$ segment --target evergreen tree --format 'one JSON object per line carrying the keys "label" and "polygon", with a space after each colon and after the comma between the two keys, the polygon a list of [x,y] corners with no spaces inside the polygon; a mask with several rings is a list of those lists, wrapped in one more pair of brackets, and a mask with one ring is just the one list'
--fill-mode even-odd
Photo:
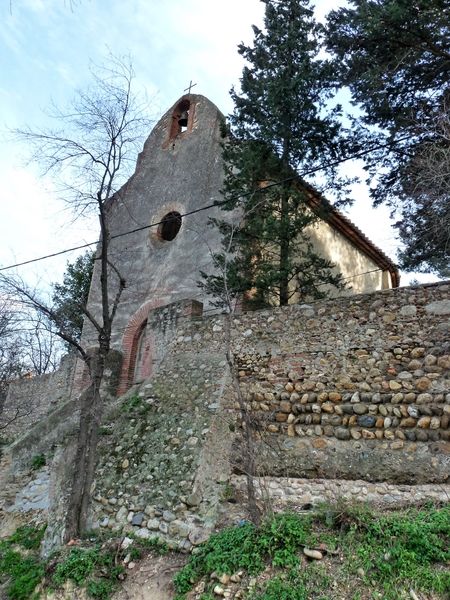
{"label": "evergreen tree", "polygon": [[[261,0],[265,5],[264,31],[254,26],[253,46],[239,45],[239,52],[246,61],[242,76],[240,94],[233,89],[231,93],[235,108],[229,119],[230,137],[224,148],[226,172],[224,186],[225,210],[239,209],[242,219],[237,228],[224,221],[215,221],[224,235],[224,252],[215,256],[218,275],[206,277],[205,289],[220,296],[225,273],[227,291],[234,295],[245,293],[248,301],[259,306],[270,304],[285,305],[302,297],[322,297],[325,293],[325,284],[340,286],[340,276],[332,271],[333,264],[316,255],[306,230],[318,218],[306,201],[309,189],[297,174],[340,157],[344,151],[341,126],[339,122],[340,106],[330,109],[332,72],[329,63],[319,57],[322,27],[315,22],[309,0]],[[326,174],[334,179],[335,189],[343,189],[343,181],[337,178],[335,170],[330,167]]]}
{"label": "evergreen tree", "polygon": [[86,308],[92,275],[94,264],[94,253],[89,251],[79,257],[72,263],[68,263],[63,279],[63,284],[53,284],[53,308],[60,325],[66,331],[75,339],[80,341],[84,319],[84,309]]}
{"label": "evergreen tree", "polygon": [[370,156],[369,180],[375,183],[372,193],[376,205],[383,202],[391,206],[399,217],[397,222],[400,238],[406,246],[400,255],[404,268],[431,271],[448,277],[450,266],[450,223],[448,175],[450,167],[450,0],[351,0],[350,6],[331,12],[328,19],[327,41],[329,50],[334,53],[337,83],[349,86],[355,103],[363,110],[358,120],[358,135],[372,145],[381,143],[385,145]]}

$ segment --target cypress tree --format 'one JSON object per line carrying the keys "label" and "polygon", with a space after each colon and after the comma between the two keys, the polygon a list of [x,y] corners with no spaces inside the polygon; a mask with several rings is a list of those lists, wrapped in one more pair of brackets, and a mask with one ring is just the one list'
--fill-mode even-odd
{"label": "cypress tree", "polygon": [[[301,173],[333,160],[343,154],[343,131],[339,120],[341,106],[329,107],[333,96],[332,70],[328,61],[320,57],[322,26],[315,22],[310,0],[261,0],[265,5],[264,29],[253,26],[254,35],[253,46],[239,45],[238,50],[246,62],[242,75],[240,93],[232,88],[231,94],[235,107],[229,118],[229,139],[224,145],[224,158],[226,170],[223,192],[227,201],[223,208],[229,211],[237,209],[242,218],[237,226],[231,226],[229,220],[215,220],[223,235],[224,251],[214,255],[219,274],[204,276],[203,288],[217,296],[223,296],[224,278],[226,291],[232,296],[244,293],[248,303],[257,307],[276,304],[281,305],[307,297],[324,297],[328,286],[341,286],[339,274],[332,270],[333,265],[315,252],[307,232],[319,216],[306,201],[311,191],[301,178]],[[333,180],[335,190],[342,191],[345,187],[332,167],[324,171],[325,178]]]}

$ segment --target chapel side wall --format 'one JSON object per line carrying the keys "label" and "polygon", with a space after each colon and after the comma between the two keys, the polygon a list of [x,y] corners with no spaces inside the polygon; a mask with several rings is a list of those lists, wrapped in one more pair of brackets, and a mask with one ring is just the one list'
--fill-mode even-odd
{"label": "chapel side wall", "polygon": [[[348,285],[347,289],[339,290],[331,286],[324,286],[330,297],[373,292],[384,289],[383,272],[377,264],[328,223],[320,219],[307,230],[316,252],[336,265],[335,272],[341,272],[344,282]],[[391,283],[388,287],[392,287]]]}
{"label": "chapel side wall", "polygon": [[[270,443],[257,442],[260,473],[278,477],[345,479],[418,484],[448,481],[450,470],[450,322],[450,286],[448,282],[409,288],[403,288],[239,315],[234,317],[231,338],[243,394]],[[190,323],[180,331],[172,352],[217,350],[223,342],[220,337],[223,326],[218,318]],[[233,462],[239,462],[240,451],[237,446]]]}

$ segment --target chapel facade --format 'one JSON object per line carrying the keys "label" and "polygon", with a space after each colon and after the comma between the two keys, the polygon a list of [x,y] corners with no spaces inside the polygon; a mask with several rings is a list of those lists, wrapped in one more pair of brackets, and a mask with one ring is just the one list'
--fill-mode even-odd
{"label": "chapel facade", "polygon": [[[222,146],[224,117],[215,105],[204,96],[189,94],[181,98],[162,117],[151,132],[138,159],[135,172],[126,184],[111,199],[107,207],[108,223],[111,235],[110,260],[127,281],[113,324],[112,347],[123,355],[118,392],[123,393],[131,384],[148,378],[164,354],[164,336],[173,335],[165,331],[156,338],[152,332],[161,310],[165,310],[164,323],[173,322],[173,332],[180,320],[206,314],[211,310],[210,300],[199,289],[200,271],[213,272],[212,254],[220,249],[220,238],[216,229],[208,226],[209,218],[221,216],[219,207],[211,206],[223,199],[221,192],[223,180]],[[330,207],[325,217],[312,227],[309,235],[317,251],[335,264],[338,271],[352,284],[350,288],[340,293],[364,293],[398,286],[398,272],[394,264],[358,229],[344,215]],[[98,266],[96,262],[88,304],[89,311],[99,315],[101,305]],[[87,322],[83,332],[83,341],[86,347],[95,346],[95,333]],[[321,201],[320,196],[311,188],[306,188],[312,211]],[[74,392],[83,387],[83,367],[80,360]],[[208,206],[208,210],[198,210]]]}

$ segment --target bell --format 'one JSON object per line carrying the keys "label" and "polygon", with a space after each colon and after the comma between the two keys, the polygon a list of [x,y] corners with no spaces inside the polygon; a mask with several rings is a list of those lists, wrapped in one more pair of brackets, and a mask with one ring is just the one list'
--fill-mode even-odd
{"label": "bell", "polygon": [[188,111],[182,111],[178,120],[178,123],[180,127],[187,127],[188,123]]}

